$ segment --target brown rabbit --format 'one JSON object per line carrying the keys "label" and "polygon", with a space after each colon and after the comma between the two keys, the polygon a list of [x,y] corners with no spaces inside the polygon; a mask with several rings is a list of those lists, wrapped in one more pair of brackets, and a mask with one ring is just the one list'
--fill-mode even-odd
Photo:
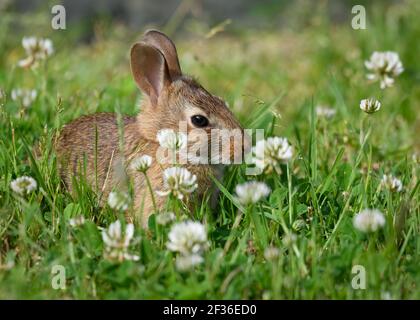
{"label": "brown rabbit", "polygon": [[[61,175],[69,191],[74,191],[73,178],[83,177],[100,196],[103,202],[114,188],[121,188],[128,179],[132,179],[134,190],[134,210],[131,216],[147,227],[148,218],[153,212],[152,200],[145,181],[144,175],[130,168],[130,162],[142,155],[147,154],[153,158],[153,162],[147,174],[155,191],[163,189],[162,171],[172,164],[160,164],[156,156],[158,148],[157,133],[162,129],[172,129],[179,132],[179,121],[186,121],[189,147],[194,129],[199,128],[206,133],[206,143],[215,139],[210,133],[212,129],[237,129],[241,134],[241,144],[236,144],[229,138],[228,142],[230,158],[235,154],[243,155],[243,150],[249,148],[249,139],[245,137],[239,123],[227,107],[224,101],[206,91],[203,87],[190,77],[182,74],[175,46],[167,36],[158,31],[151,30],[145,33],[142,41],[134,44],[131,50],[131,69],[135,81],[144,94],[139,113],[136,117],[124,116],[119,119],[116,113],[99,113],[81,117],[64,126],[59,136],[56,149],[59,161]],[[197,176],[197,195],[202,196],[211,185],[210,174],[215,174],[216,165],[187,163],[184,167]],[[157,206],[161,209],[166,202],[166,198],[156,196]]]}

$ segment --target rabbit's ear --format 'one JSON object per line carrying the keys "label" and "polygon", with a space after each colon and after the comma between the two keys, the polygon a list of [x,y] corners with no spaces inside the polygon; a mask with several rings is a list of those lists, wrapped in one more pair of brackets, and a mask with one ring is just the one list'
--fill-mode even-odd
{"label": "rabbit's ear", "polygon": [[131,49],[131,68],[133,76],[138,86],[144,93],[148,95],[153,105],[157,103],[159,97],[164,87],[168,85],[171,81],[165,59],[161,52],[156,48],[144,42],[140,42],[133,45]]}
{"label": "rabbit's ear", "polygon": [[174,80],[178,77],[182,75],[182,73],[179,62],[176,48],[174,44],[171,39],[161,32],[156,30],[149,30],[144,34],[143,41],[157,48],[163,55],[167,63],[169,74],[172,80]]}

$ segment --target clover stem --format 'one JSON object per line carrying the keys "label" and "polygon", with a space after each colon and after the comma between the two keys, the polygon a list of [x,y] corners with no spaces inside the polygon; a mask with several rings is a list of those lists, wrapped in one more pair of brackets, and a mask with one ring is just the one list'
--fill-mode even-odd
{"label": "clover stem", "polygon": [[157,213],[158,212],[156,203],[152,187],[149,179],[145,171],[144,173],[145,179],[149,190],[151,195],[152,202],[154,209],[154,211]]}

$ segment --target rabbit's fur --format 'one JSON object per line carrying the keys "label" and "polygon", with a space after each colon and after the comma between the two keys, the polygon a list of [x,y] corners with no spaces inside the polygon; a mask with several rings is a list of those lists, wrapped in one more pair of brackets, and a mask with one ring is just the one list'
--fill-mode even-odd
{"label": "rabbit's fur", "polygon": [[[156,158],[156,151],[160,147],[156,137],[159,130],[168,128],[178,132],[179,121],[188,121],[188,135],[194,127],[189,119],[193,115],[199,114],[208,117],[210,125],[205,130],[210,140],[210,128],[240,129],[243,134],[241,126],[227,107],[224,101],[208,92],[194,80],[181,72],[175,47],[170,39],[160,32],[152,30],[147,32],[141,42],[135,44],[131,50],[131,66],[134,79],[144,95],[140,108],[140,113],[135,117],[123,116],[119,120],[117,115],[112,113],[99,113],[81,117],[64,126],[59,136],[56,149],[59,160],[61,176],[70,191],[74,191],[73,180],[84,176],[88,184],[100,195],[103,205],[112,189],[126,188],[128,179],[133,181],[134,207],[133,218],[137,218],[145,227],[153,208],[150,193],[147,188],[143,174],[132,169],[129,164],[141,155],[148,154],[153,158],[153,163],[147,174],[155,191],[163,189],[162,171],[172,165],[159,163]],[[210,174],[215,174],[216,166],[208,164],[193,165],[189,163],[183,166],[197,176],[198,187],[196,194],[201,197],[211,186]],[[156,196],[157,207],[163,208],[167,198]],[[245,148],[249,142],[244,138]]]}

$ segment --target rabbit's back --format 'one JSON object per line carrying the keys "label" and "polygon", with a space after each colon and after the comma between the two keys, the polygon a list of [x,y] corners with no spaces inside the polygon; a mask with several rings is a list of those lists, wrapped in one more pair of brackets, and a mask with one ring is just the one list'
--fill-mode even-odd
{"label": "rabbit's back", "polygon": [[107,193],[107,185],[114,183],[119,172],[115,167],[120,157],[120,147],[119,149],[120,134],[125,126],[135,122],[135,117],[126,116],[122,116],[120,123],[116,114],[112,113],[97,113],[78,118],[63,127],[58,138],[56,150],[59,161],[60,174],[69,190],[73,191],[73,178],[80,180],[85,180],[96,191]]}

